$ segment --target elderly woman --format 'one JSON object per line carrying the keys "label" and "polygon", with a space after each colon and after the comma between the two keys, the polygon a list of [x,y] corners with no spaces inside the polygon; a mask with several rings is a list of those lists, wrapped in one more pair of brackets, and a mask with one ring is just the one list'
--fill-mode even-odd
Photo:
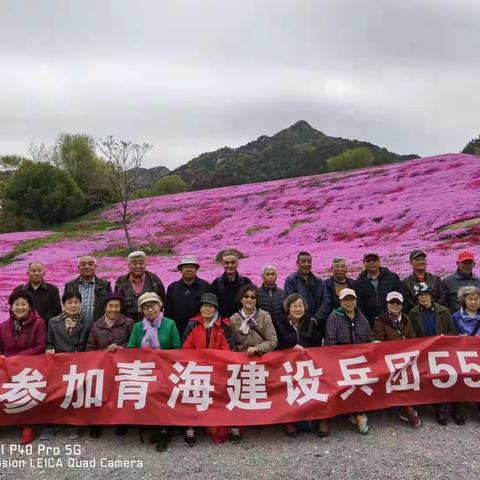
{"label": "elderly woman", "polygon": [[[480,288],[473,286],[467,286],[459,289],[458,294],[459,303],[463,306],[453,314],[452,318],[459,334],[467,336],[480,336]],[[480,403],[476,403],[476,410],[477,420],[480,420]]]}
{"label": "elderly woman", "polygon": [[[327,319],[325,342],[326,346],[356,344],[373,342],[373,338],[367,318],[361,312],[357,307],[357,294],[353,289],[345,288],[340,291],[339,295],[340,307],[334,310]],[[364,434],[368,433],[368,417],[364,412],[358,412],[348,418],[356,426],[360,434]]]}
{"label": "elderly woman", "polygon": [[[376,340],[381,341],[398,340],[402,339],[415,338],[416,334],[412,324],[409,318],[403,311],[404,300],[403,296],[400,292],[392,291],[387,294],[386,299],[386,311],[374,320],[373,330],[373,334]],[[398,410],[400,419],[409,423],[412,428],[418,428],[421,424],[417,411],[412,406],[403,407]]]}
{"label": "elderly woman", "polygon": [[[413,290],[417,303],[409,312],[409,316],[416,333],[417,337],[431,337],[439,335],[458,335],[452,319],[450,312],[446,307],[434,302],[433,295],[433,291],[427,283],[422,282],[414,285]],[[442,404],[436,404],[436,422],[440,425],[445,427],[448,423],[448,419],[449,405],[444,403]],[[465,421],[461,412],[459,404],[454,403],[450,414],[456,425],[464,425]]]}
{"label": "elderly woman", "polygon": [[[0,324],[0,356],[6,357],[20,355],[38,355],[45,352],[46,342],[45,324],[43,320],[32,307],[32,298],[28,292],[21,290],[16,290],[9,297],[8,301],[10,309],[10,314],[8,319]],[[35,436],[35,432],[31,426],[24,426],[20,441],[22,445],[33,442]]]}
{"label": "elderly woman", "polygon": [[54,354],[55,353],[68,353],[85,351],[86,344],[91,324],[83,316],[80,311],[82,297],[78,290],[71,289],[65,292],[62,297],[62,304],[63,312],[60,314],[50,319],[48,327],[47,342],[47,348],[46,353]]}
{"label": "elderly woman", "polygon": [[[184,334],[184,338],[183,349],[213,349],[230,351],[234,347],[232,330],[231,330],[229,318],[220,317],[218,311],[218,300],[216,295],[212,293],[204,293],[201,298],[200,313],[188,322]],[[225,440],[227,433],[226,429],[221,427],[213,427],[207,429],[212,438],[215,443],[219,443]],[[187,446],[192,447],[195,443],[195,431],[193,427],[190,427],[185,430],[184,441]]]}
{"label": "elderly woman", "polygon": [[[89,334],[86,346],[86,351],[103,350],[107,350],[113,352],[118,349],[127,347],[132,330],[135,322],[130,318],[126,317],[121,314],[121,310],[123,305],[123,297],[117,291],[106,295],[103,300],[104,314],[92,324]],[[101,426],[93,425],[90,431],[90,438],[99,438],[102,429]],[[115,435],[123,435],[127,432],[127,428],[120,425],[115,428]]]}
{"label": "elderly woman", "polygon": [[[308,313],[308,308],[306,300],[298,293],[292,293],[285,299],[283,305],[288,318],[277,327],[279,334],[279,349],[292,349],[304,350],[305,348],[321,346],[322,342],[320,333],[316,319],[311,317]],[[325,437],[329,435],[328,428],[328,424],[326,420],[311,422],[302,422],[290,423],[285,425],[284,433],[290,437],[296,437],[299,430],[312,430],[313,427],[321,437]]]}
{"label": "elderly woman", "polygon": [[[46,354],[81,352],[85,351],[86,344],[91,324],[83,315],[80,310],[82,298],[78,290],[74,289],[69,289],[62,295],[62,313],[50,319],[48,327]],[[49,440],[58,432],[59,426],[47,425],[41,432],[40,440]],[[78,439],[81,435],[82,427],[71,426],[69,434],[70,439]]]}
{"label": "elderly woman", "polygon": [[105,350],[114,351],[119,348],[127,347],[134,325],[133,319],[126,317],[120,313],[123,305],[123,296],[115,292],[106,295],[103,301],[104,310],[104,314],[92,324],[86,346],[86,351],[97,350]]}
{"label": "elderly woman", "polygon": [[[163,304],[159,296],[154,292],[145,292],[138,298],[138,310],[143,314],[143,320],[134,325],[128,345],[129,348],[136,348],[159,349],[165,350],[174,349],[179,349],[181,345],[179,334],[174,321],[168,318],[163,316]],[[151,441],[156,444],[156,450],[160,452],[166,451],[169,441],[169,435],[165,427],[160,427],[151,435]]]}
{"label": "elderly woman", "polygon": [[[249,356],[259,356],[272,351],[277,347],[277,335],[270,314],[258,308],[257,303],[258,291],[256,286],[249,284],[240,288],[237,298],[241,305],[241,309],[230,317],[234,337],[235,351],[244,352]],[[231,427],[230,432],[230,438],[233,443],[241,442],[242,436],[240,429]]]}

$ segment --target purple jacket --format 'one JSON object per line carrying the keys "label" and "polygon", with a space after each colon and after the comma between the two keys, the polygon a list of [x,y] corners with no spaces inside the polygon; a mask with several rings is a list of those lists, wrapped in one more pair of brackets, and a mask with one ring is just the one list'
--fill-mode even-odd
{"label": "purple jacket", "polygon": [[45,353],[46,343],[46,333],[45,324],[43,320],[35,310],[32,310],[20,329],[17,336],[14,335],[14,322],[12,314],[7,321],[0,324],[0,354],[7,356],[22,355],[36,355]]}

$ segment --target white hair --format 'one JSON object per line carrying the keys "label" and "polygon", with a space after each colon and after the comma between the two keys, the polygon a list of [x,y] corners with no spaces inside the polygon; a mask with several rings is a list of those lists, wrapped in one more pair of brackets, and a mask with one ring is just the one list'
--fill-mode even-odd
{"label": "white hair", "polygon": [[262,274],[265,273],[266,270],[275,270],[273,271],[277,272],[276,266],[269,264],[266,265],[262,266]]}
{"label": "white hair", "polygon": [[128,263],[130,263],[133,258],[138,257],[142,257],[146,259],[146,253],[142,251],[138,250],[139,251],[134,251],[129,254],[127,258],[128,259]]}

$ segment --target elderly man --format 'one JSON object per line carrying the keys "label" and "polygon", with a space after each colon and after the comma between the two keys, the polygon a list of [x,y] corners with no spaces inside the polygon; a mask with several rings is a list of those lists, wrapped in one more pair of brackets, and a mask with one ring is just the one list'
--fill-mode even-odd
{"label": "elderly man", "polygon": [[66,283],[64,287],[64,292],[74,290],[78,290],[82,298],[81,305],[81,312],[86,320],[91,324],[98,319],[104,314],[103,307],[103,300],[106,295],[112,291],[110,282],[96,276],[96,259],[90,255],[80,256],[77,264],[79,273],[78,277]]}
{"label": "elderly man", "polygon": [[445,301],[445,289],[440,277],[427,271],[427,255],[424,251],[417,249],[411,252],[409,256],[410,263],[412,267],[412,273],[406,277],[402,279],[402,283],[405,285],[404,310],[406,314],[416,305],[416,298],[414,294],[414,286],[419,283],[427,283],[432,290],[434,302],[439,304],[444,305]]}
{"label": "elderly man", "polygon": [[340,307],[339,293],[345,288],[353,289],[355,281],[354,279],[347,276],[348,268],[346,259],[342,257],[335,257],[332,262],[332,276],[325,280],[325,285],[330,297],[332,300],[332,309]]}
{"label": "elderly man", "polygon": [[28,282],[19,286],[15,287],[14,291],[23,290],[27,291],[31,296],[33,302],[32,306],[45,322],[47,329],[49,320],[62,312],[59,291],[56,286],[44,280],[46,270],[43,263],[34,261],[29,264],[27,271]]}
{"label": "elderly man", "polygon": [[475,258],[472,252],[468,251],[462,251],[458,254],[457,261],[457,271],[443,279],[443,283],[446,291],[445,295],[446,301],[446,305],[449,309],[451,313],[453,313],[460,309],[462,305],[460,303],[458,297],[458,292],[461,287],[470,286],[474,286],[480,289],[480,278],[472,273],[475,265]]}
{"label": "elderly man", "polygon": [[297,267],[297,271],[291,274],[286,278],[284,288],[286,297],[293,293],[299,293],[306,300],[308,308],[308,314],[317,321],[319,328],[321,340],[324,339],[326,320],[333,308],[331,299],[324,282],[312,273],[312,256],[307,252],[300,252],[297,257],[296,263]]}
{"label": "elderly man", "polygon": [[262,285],[258,290],[257,307],[270,313],[274,326],[277,332],[277,338],[279,334],[280,327],[285,320],[286,315],[283,307],[283,303],[285,299],[285,294],[283,289],[279,288],[276,283],[277,277],[277,269],[272,265],[265,265],[262,269]]}
{"label": "elderly man", "polygon": [[165,301],[165,289],[163,284],[159,277],[153,273],[146,270],[146,254],[142,251],[133,251],[128,256],[128,263],[129,273],[119,277],[116,281],[114,290],[122,295],[124,299],[123,311],[124,315],[133,319],[137,322],[143,320],[143,313],[138,311],[138,299],[143,293],[150,292],[155,292],[164,303]]}
{"label": "elderly man", "polygon": [[386,297],[389,292],[395,291],[405,295],[405,288],[398,275],[385,267],[381,267],[381,261],[379,255],[374,252],[367,252],[363,258],[363,262],[365,269],[355,281],[354,288],[357,294],[358,298],[359,307],[368,320],[372,328],[375,318],[386,310]]}
{"label": "elderly man", "polygon": [[200,312],[201,300],[202,295],[210,291],[210,283],[198,277],[197,273],[200,266],[197,262],[195,256],[183,256],[176,269],[181,273],[181,278],[168,286],[166,296],[164,315],[175,322],[181,338],[183,338],[185,328],[188,322]]}
{"label": "elderly man", "polygon": [[223,274],[215,279],[211,285],[211,292],[218,296],[219,308],[219,315],[225,317],[230,317],[239,309],[241,304],[237,298],[238,291],[243,285],[252,284],[251,280],[247,277],[243,276],[238,273],[239,258],[237,253],[231,250],[226,250],[222,255],[221,263],[224,269]]}

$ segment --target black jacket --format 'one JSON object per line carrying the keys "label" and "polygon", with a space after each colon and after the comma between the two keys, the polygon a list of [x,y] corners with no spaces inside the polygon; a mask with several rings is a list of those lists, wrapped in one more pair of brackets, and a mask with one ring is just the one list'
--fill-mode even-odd
{"label": "black jacket", "polygon": [[145,274],[145,282],[143,290],[141,294],[136,293],[130,283],[129,278],[130,273],[119,277],[116,281],[114,291],[120,293],[124,298],[124,302],[122,312],[126,317],[130,317],[136,322],[137,322],[143,319],[143,313],[138,311],[138,299],[140,295],[148,291],[155,292],[161,299],[164,304],[166,296],[164,285],[158,276],[152,272],[146,271]]}
{"label": "black jacket", "polygon": [[62,312],[60,297],[58,288],[54,285],[46,282],[44,282],[35,290],[31,285],[30,282],[15,287],[14,291],[23,290],[27,292],[31,295],[33,302],[33,307],[44,321],[47,329],[49,320]]}
{"label": "black jacket", "polygon": [[243,276],[237,273],[233,281],[230,281],[225,273],[215,279],[211,285],[211,292],[218,296],[217,297],[219,302],[219,314],[223,317],[230,317],[239,310],[241,303],[235,299],[241,287],[248,284],[252,284],[251,280],[247,277]]}
{"label": "black jacket", "polygon": [[280,327],[280,335],[278,338],[278,349],[288,349],[293,347],[298,344],[306,348],[321,346],[321,341],[320,332],[316,320],[307,314],[303,319],[297,331],[287,318],[284,320]]}
{"label": "black jacket", "polygon": [[286,315],[283,308],[283,303],[285,298],[285,294],[283,289],[277,287],[271,288],[262,285],[258,290],[257,307],[269,313],[271,317],[278,336],[278,325],[285,323]]}
{"label": "black jacket", "polygon": [[210,283],[204,280],[196,277],[192,284],[188,285],[181,279],[170,284],[167,289],[164,313],[165,316],[175,321],[180,337],[183,338],[184,331],[189,320],[196,316],[199,312],[201,304],[200,301],[202,295],[210,291]]}
{"label": "black jacket", "polygon": [[[439,276],[426,272],[424,281],[429,285],[433,292],[433,302],[446,306],[446,290]],[[414,293],[414,285],[420,283],[413,271],[410,275],[402,279],[402,283],[405,285],[406,295],[404,299],[404,311],[407,312],[411,310],[417,303]]]}
{"label": "black jacket", "polygon": [[386,311],[386,297],[389,292],[394,291],[401,292],[405,297],[405,288],[398,275],[387,268],[381,266],[379,274],[377,292],[369,279],[366,271],[361,272],[353,285],[358,297],[358,305],[361,311],[369,321],[370,326],[372,328],[375,317]]}
{"label": "black jacket", "polygon": [[[95,311],[93,321],[98,320],[104,313],[103,303],[103,299],[106,295],[112,291],[110,281],[95,276]],[[64,291],[65,292],[72,289],[79,291],[79,285],[80,277],[77,278],[66,283],[65,282]]]}

